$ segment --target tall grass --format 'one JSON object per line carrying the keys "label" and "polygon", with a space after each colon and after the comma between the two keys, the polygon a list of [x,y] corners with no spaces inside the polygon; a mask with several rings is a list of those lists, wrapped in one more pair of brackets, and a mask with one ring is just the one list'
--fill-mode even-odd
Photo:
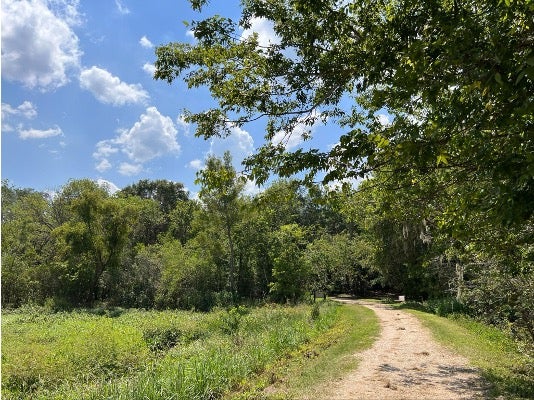
{"label": "tall grass", "polygon": [[270,306],[247,310],[219,310],[206,314],[178,311],[154,312],[128,311],[114,318],[83,313],[40,315],[29,318],[26,314],[5,315],[2,322],[3,335],[2,376],[3,398],[8,399],[155,399],[209,399],[221,397],[223,393],[236,387],[251,374],[260,373],[270,364],[325,331],[333,325],[337,316],[336,305],[324,304],[317,318],[311,318],[311,306],[304,305],[293,307]]}

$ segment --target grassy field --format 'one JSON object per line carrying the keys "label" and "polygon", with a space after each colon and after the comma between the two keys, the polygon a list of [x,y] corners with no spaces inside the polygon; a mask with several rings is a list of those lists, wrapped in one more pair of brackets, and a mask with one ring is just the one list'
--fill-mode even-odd
{"label": "grassy field", "polygon": [[[293,307],[271,306],[247,309],[243,307],[206,313],[197,313],[181,311],[161,311],[117,310],[95,313],[96,311],[47,314],[38,309],[7,313],[2,315],[2,399],[206,399],[226,396],[239,397],[253,386],[258,390],[262,382],[269,384],[277,381],[275,375],[284,375],[277,369],[293,357],[313,361],[319,353],[334,354],[345,346],[350,346],[349,342],[337,343],[340,337],[346,335],[343,321],[347,320],[347,308],[328,302],[313,306],[303,305]],[[368,345],[375,330],[362,328],[359,338],[364,346]],[[312,379],[317,379],[321,368],[317,367],[309,369]]]}
{"label": "grassy field", "polygon": [[435,338],[440,342],[470,360],[471,364],[479,368],[484,376],[492,386],[492,396],[508,399],[534,399],[534,361],[521,346],[497,328],[482,324],[462,315],[452,315],[447,318],[412,309],[406,309],[421,320],[423,324],[431,330]]}

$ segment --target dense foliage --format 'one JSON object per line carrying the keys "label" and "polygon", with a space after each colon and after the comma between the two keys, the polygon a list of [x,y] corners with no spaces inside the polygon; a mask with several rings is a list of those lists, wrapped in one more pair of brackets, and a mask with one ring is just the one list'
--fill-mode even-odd
{"label": "dense foliage", "polygon": [[[245,196],[243,178],[237,174],[227,153],[224,159],[208,158],[205,169],[197,175],[200,186],[199,200],[190,199],[181,184],[164,181],[142,181],[112,195],[90,180],[71,180],[52,196],[25,189],[14,188],[4,181],[2,188],[3,205],[2,210],[2,307],[10,308],[33,303],[56,309],[94,305],[152,308],[174,308],[208,310],[215,306],[270,299],[281,302],[296,302],[312,290],[355,291],[357,286],[347,285],[345,281],[364,274],[359,263],[345,265],[341,259],[336,265],[323,267],[344,277],[320,287],[314,284],[314,276],[323,272],[314,267],[311,259],[303,257],[313,241],[330,241],[333,250],[338,235],[348,247],[352,235],[345,230],[350,226],[318,190],[312,196],[294,181],[279,181],[255,197]],[[343,261],[351,258],[346,248]],[[323,204],[315,203],[322,196]],[[170,192],[174,195],[160,196]]]}

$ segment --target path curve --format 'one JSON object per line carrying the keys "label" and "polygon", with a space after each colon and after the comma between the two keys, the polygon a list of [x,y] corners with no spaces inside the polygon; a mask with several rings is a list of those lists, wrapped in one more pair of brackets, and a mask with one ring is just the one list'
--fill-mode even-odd
{"label": "path curve", "polygon": [[470,366],[467,359],[452,352],[435,341],[428,330],[411,314],[384,304],[343,299],[337,301],[349,303],[356,303],[372,309],[380,320],[381,328],[380,336],[371,348],[355,355],[361,359],[357,369],[331,385],[326,395],[328,399],[346,400],[359,399],[385,400],[410,399],[437,399],[442,400],[473,399],[486,398],[488,387],[481,378],[476,369]]}

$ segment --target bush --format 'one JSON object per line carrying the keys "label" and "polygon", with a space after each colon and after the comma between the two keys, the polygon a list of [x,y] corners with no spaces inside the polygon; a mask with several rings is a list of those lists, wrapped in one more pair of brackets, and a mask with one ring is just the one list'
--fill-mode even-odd
{"label": "bush", "polygon": [[464,314],[468,313],[468,308],[463,304],[454,298],[442,298],[440,299],[432,299],[425,302],[424,305],[427,311],[428,311],[439,316],[447,316],[453,314],[459,313]]}
{"label": "bush", "polygon": [[182,335],[181,331],[175,327],[158,327],[156,328],[148,329],[143,332],[143,338],[145,342],[151,350],[155,352],[160,351],[164,351],[168,350],[178,344]]}
{"label": "bush", "polygon": [[319,319],[320,315],[320,304],[318,303],[314,303],[312,307],[311,314],[310,312],[311,319],[315,321],[315,320]]}
{"label": "bush", "polygon": [[249,313],[248,309],[244,306],[240,306],[231,308],[226,313],[221,316],[221,326],[224,333],[231,334],[236,334],[239,329],[241,322],[242,318]]}

